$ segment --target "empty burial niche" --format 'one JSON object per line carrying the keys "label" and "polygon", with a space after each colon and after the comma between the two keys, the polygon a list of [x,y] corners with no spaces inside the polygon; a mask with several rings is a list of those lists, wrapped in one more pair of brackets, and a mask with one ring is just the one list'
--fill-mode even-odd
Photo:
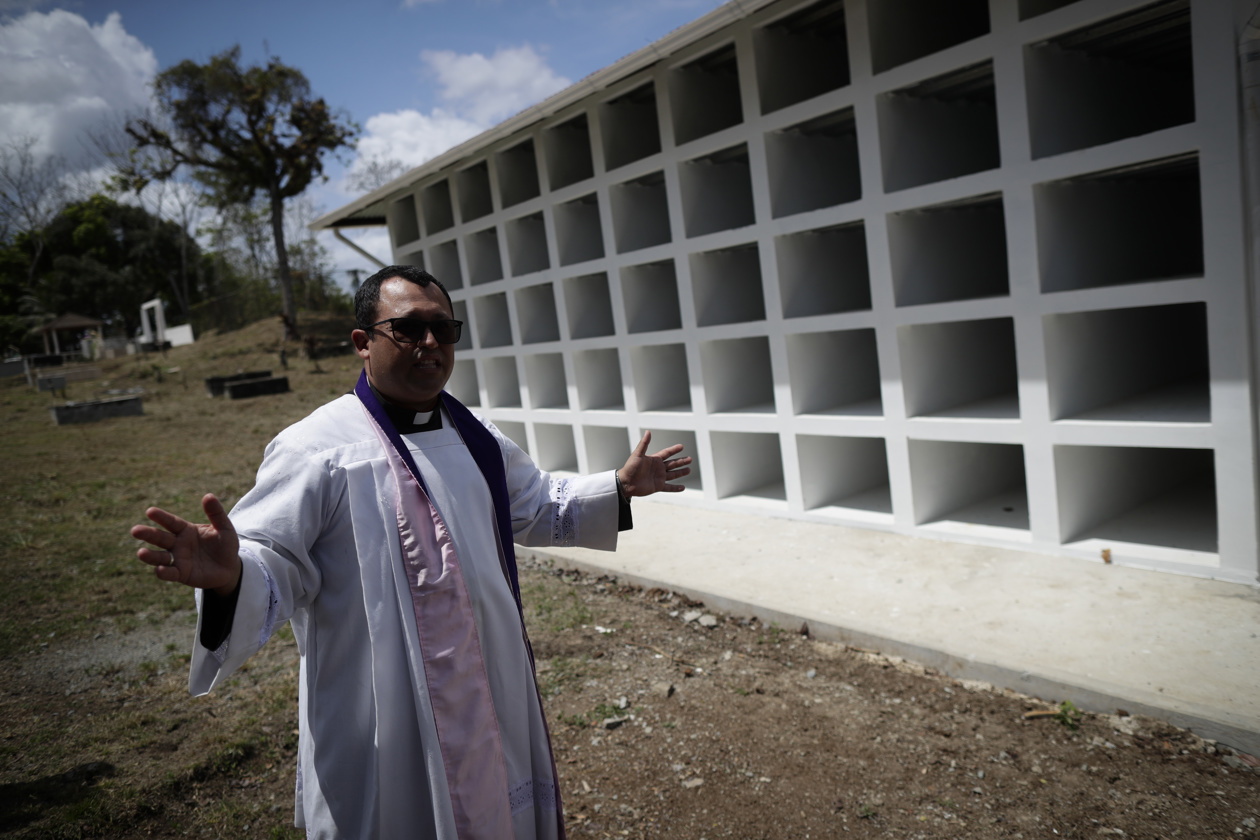
{"label": "empty burial niche", "polygon": [[748,152],[746,145],[741,144],[703,157],[680,163],[679,168],[685,229],[688,238],[753,224],[755,220]]}
{"label": "empty burial niche", "polygon": [[650,82],[599,106],[602,141],[606,169],[610,170],[658,153],[661,149],[659,121],[654,83]]}
{"label": "empty burial niche", "polygon": [[890,214],[887,220],[895,300],[898,306],[906,306],[1009,295],[1008,266],[1003,203],[1001,195],[987,195],[941,205]]}
{"label": "empty burial niche", "polygon": [[419,192],[421,208],[424,220],[426,232],[430,236],[436,233],[454,227],[454,220],[449,181],[443,180],[424,188]]}
{"label": "empty burial niche", "polygon": [[775,238],[775,246],[784,318],[794,318],[870,309],[872,305],[864,223],[857,223],[814,230]]}
{"label": "empty burial niche", "polygon": [[860,416],[881,416],[883,412],[875,331],[871,329],[852,330],[795,334],[786,337],[794,413]]}
{"label": "empty burial niche", "polygon": [[423,250],[416,250],[408,253],[398,255],[397,264],[403,265],[414,266],[422,270],[426,269]]}
{"label": "empty burial niche", "polygon": [[1019,0],[1018,10],[1020,21],[1050,12],[1078,1],[1079,0]]}
{"label": "empty burial niche", "polygon": [[553,191],[592,177],[594,172],[587,116],[583,114],[546,130],[543,134],[544,151],[547,163],[549,187]]}
{"label": "empty burial niche", "polygon": [[[693,458],[689,475],[672,481],[670,483],[681,484],[689,490],[698,492],[703,490],[696,434],[695,431],[663,429],[651,426],[652,436],[650,450],[657,451],[678,444],[684,446],[681,456],[689,456]],[[617,466],[624,464],[625,455]],[[631,442],[637,444],[637,439]]]}
{"label": "empty burial niche", "polygon": [[768,338],[763,337],[743,338],[708,341],[700,344],[701,366],[704,380],[707,408],[710,413],[734,412],[755,413],[774,413],[774,386]]}
{"label": "empty burial niche", "polygon": [[[630,451],[630,443],[628,431],[625,427],[584,426],[583,430],[588,464],[587,469],[589,473],[595,473],[618,469],[624,465]],[[657,436],[654,432],[653,438],[654,452],[665,447],[657,444]]]}
{"label": "empty burial niche", "polygon": [[991,419],[1019,418],[1019,409],[1013,320],[1009,318],[904,326],[897,328],[907,416],[961,417]]}
{"label": "empty burial niche", "polygon": [[1035,213],[1042,291],[1052,292],[1203,275],[1204,270],[1202,220],[1198,163],[1194,154],[1145,163],[1056,182],[1045,183],[1034,186]]}
{"label": "empty burial niche", "polygon": [[387,221],[394,247],[397,248],[420,239],[420,231],[414,198],[412,195],[407,195],[389,203],[387,210]]}
{"label": "empty burial niche", "polygon": [[1215,488],[1214,455],[1212,450],[1087,446],[1054,446],[1061,539],[1065,544],[1085,540],[1111,541],[1208,552],[1218,551],[1217,509]]}
{"label": "empty burial niche", "polygon": [[487,395],[490,408],[511,407],[522,407],[520,387],[515,356],[487,358],[482,360],[483,368],[486,377]]}
{"label": "empty burial niche", "polygon": [[431,273],[445,285],[448,290],[455,290],[463,287],[457,244],[453,239],[446,242],[430,247],[428,251],[428,259],[431,266]]}
{"label": "empty burial niche", "polygon": [[569,408],[567,389],[567,385],[562,354],[558,353],[527,355],[523,357],[525,368],[530,407],[536,409],[558,408],[565,409]]}
{"label": "empty burial niche", "polygon": [[579,339],[613,335],[615,331],[607,274],[597,273],[564,280],[565,303],[571,339]]}
{"label": "empty burial niche", "polygon": [[743,118],[737,60],[734,45],[727,45],[670,72],[670,99],[676,145],[680,145],[740,123]]}
{"label": "empty burial niche", "polygon": [[512,345],[512,336],[506,293],[497,293],[476,298],[473,300],[479,343],[482,348]]}
{"label": "empty burial niche", "polygon": [[733,248],[694,254],[690,256],[692,283],[698,326],[704,326],[765,320],[765,310],[758,246],[752,244]]}
{"label": "empty burial niche", "polygon": [[471,360],[457,360],[454,364],[452,374],[446,385],[445,389],[458,400],[466,406],[479,407],[481,404],[478,379],[475,362]]}
{"label": "empty burial niche", "polygon": [[518,325],[522,344],[558,341],[560,337],[553,286],[550,282],[520,289],[515,292]]}
{"label": "empty burial niche", "polygon": [[786,500],[786,494],[780,445],[778,435],[771,433],[712,432],[710,436],[717,498],[741,496],[775,500]]}
{"label": "empty burial niche", "polygon": [[672,259],[643,265],[624,267],[620,272],[621,284],[628,332],[633,333],[678,329],[682,327],[675,267]]}
{"label": "empty burial niche", "polygon": [[891,192],[1000,167],[996,103],[992,62],[987,61],[904,88],[880,95],[877,101],[884,190]]}
{"label": "empty burial niche", "polygon": [[538,447],[537,461],[540,468],[549,471],[578,472],[578,462],[573,429],[568,425],[541,423],[535,423],[534,429]]}
{"label": "empty burial niche", "polygon": [[464,300],[454,300],[453,306],[454,319],[462,322],[461,336],[459,341],[455,345],[455,350],[462,350],[473,349],[472,335],[473,331],[470,322],[468,312],[468,303]]}
{"label": "empty burial niche", "polygon": [[885,442],[883,438],[864,438],[803,435],[797,437],[797,443],[804,508],[810,510],[827,507],[837,507],[886,514],[892,514],[892,507]]}
{"label": "empty burial niche", "polygon": [[844,86],[850,82],[846,27],[843,4],[840,0],[813,4],[753,32],[761,112],[765,114]]}
{"label": "empty burial niche", "polygon": [[1047,370],[1051,417],[1056,420],[1070,419],[1138,422],[1207,422],[1211,421],[1206,306],[1203,302],[1086,312],[1044,316]]}
{"label": "empty burial niche", "polygon": [[611,186],[609,192],[617,253],[623,253],[667,243],[671,238],[665,179],[663,172],[656,172],[635,180]]}
{"label": "empty burial niche", "polygon": [[476,285],[496,281],[503,278],[503,270],[497,233],[494,226],[466,236],[464,242],[470,285]]}
{"label": "empty burial niche", "polygon": [[1189,0],[1173,0],[1123,14],[1025,48],[1025,73],[1027,86],[1032,157],[1039,158],[1131,137],[1195,121],[1193,62]]}
{"label": "empty burial niche", "polygon": [[877,73],[989,33],[988,0],[954,0],[945,4],[939,0],[887,0],[870,4],[868,13],[873,69]]}
{"label": "empty burial niche", "polygon": [[639,412],[668,411],[690,412],[692,408],[689,377],[684,344],[669,344],[634,347],[630,351],[636,402]]}
{"label": "empty burial niche", "polygon": [[488,165],[485,160],[473,166],[455,173],[455,183],[460,207],[461,221],[466,223],[494,212],[490,186]]}
{"label": "empty burial niche", "polygon": [[912,440],[908,441],[915,524],[921,525],[944,521],[1027,530],[1029,521],[1023,447],[1019,445],[944,441]]}
{"label": "empty burial niche", "polygon": [[514,421],[496,420],[494,424],[502,434],[511,440],[524,451],[528,454],[530,451],[528,443],[526,427],[524,423]]}
{"label": "empty burial niche", "polygon": [[496,154],[496,167],[500,191],[500,197],[503,207],[508,207],[536,197],[540,195],[540,188],[534,144],[532,139]]}
{"label": "empty burial niche", "polygon": [[555,222],[559,264],[563,266],[601,258],[605,255],[598,201],[595,193],[569,202],[556,205],[553,210]]}
{"label": "empty burial niche", "polygon": [[856,133],[853,108],[848,108],[788,128],[768,133],[765,138],[770,190],[772,216],[776,218],[859,200],[862,195]]}
{"label": "empty burial niche", "polygon": [[581,410],[621,410],[625,408],[620,367],[617,350],[613,348],[576,351],[574,357],[575,374],[577,381],[579,406]]}
{"label": "empty burial niche", "polygon": [[514,276],[519,276],[544,270],[550,267],[543,214],[539,212],[531,215],[507,221],[505,227],[511,269]]}

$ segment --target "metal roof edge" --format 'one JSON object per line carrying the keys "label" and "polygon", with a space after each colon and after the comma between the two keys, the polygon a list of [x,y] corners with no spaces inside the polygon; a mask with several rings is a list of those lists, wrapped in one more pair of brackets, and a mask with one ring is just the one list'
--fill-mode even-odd
{"label": "metal roof edge", "polygon": [[[682,25],[656,41],[587,76],[539,103],[528,108],[414,168],[390,182],[345,205],[314,220],[307,226],[312,232],[330,228],[356,226],[349,217],[387,199],[391,195],[509,135],[556,113],[590,95],[597,93],[728,25],[746,17],[777,0],[730,0],[728,2],[692,22]],[[374,219],[362,226],[380,224]]]}

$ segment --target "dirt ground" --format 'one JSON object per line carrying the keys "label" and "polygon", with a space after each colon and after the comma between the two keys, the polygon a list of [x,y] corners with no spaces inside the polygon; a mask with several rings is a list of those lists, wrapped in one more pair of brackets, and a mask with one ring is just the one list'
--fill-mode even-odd
{"label": "dirt ground", "polygon": [[[1068,714],[1025,719],[1026,712],[1055,710],[1049,703],[943,677],[908,662],[804,638],[797,629],[763,625],[753,617],[720,615],[670,593],[620,586],[613,580],[526,564],[521,580],[555,747],[570,834],[576,838],[793,838],[862,837],[949,838],[1116,837],[1255,838],[1260,806],[1252,760],[1159,721],[1140,717],[1084,715],[1072,730]],[[225,689],[205,698],[189,698],[185,688],[192,615],[182,611],[157,622],[58,647],[54,639],[38,656],[0,660],[0,712],[5,722],[0,764],[0,832],[19,837],[299,837],[291,825],[296,717],[296,650],[286,627]]]}

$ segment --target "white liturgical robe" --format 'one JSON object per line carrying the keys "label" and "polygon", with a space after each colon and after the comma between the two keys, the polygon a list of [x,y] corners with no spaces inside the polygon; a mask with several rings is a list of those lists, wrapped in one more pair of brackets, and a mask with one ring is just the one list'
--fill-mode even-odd
{"label": "white liturgical robe", "polygon": [[[215,652],[195,642],[189,689],[200,696],[214,688],[263,645],[279,622],[291,621],[300,656],[299,736],[295,822],[314,838],[456,838],[456,827],[418,635],[415,609],[403,560],[397,515],[398,487],[380,438],[356,395],[336,399],[280,434],[269,444],[254,487],[229,514],[241,537],[242,579],[229,637]],[[467,590],[501,740],[514,838],[553,838],[559,834],[554,771],[527,642],[500,548],[490,490],[445,408],[441,430],[402,435],[453,542]],[[481,420],[500,445],[507,482],[514,541],[526,545],[573,545],[614,550],[618,526],[618,495],[614,472],[560,480],[539,469],[522,450],[487,421]]]}

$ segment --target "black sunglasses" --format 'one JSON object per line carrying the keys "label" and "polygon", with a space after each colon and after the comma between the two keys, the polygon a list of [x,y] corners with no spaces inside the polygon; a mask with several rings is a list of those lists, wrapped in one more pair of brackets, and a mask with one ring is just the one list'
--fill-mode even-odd
{"label": "black sunglasses", "polygon": [[388,324],[390,333],[395,341],[403,344],[418,343],[424,340],[426,332],[431,332],[438,344],[456,344],[461,338],[463,321],[451,319],[443,319],[428,321],[413,317],[397,317],[382,320],[365,328],[370,331],[384,324]]}

